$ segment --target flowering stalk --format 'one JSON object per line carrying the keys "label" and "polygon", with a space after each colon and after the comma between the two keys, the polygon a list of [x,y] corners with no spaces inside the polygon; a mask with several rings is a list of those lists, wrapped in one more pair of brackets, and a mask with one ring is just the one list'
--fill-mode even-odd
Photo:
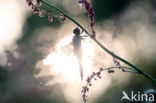
{"label": "flowering stalk", "polygon": [[94,22],[95,13],[92,6],[90,2],[90,0],[78,0],[78,3],[83,6],[88,14],[88,18],[90,19],[90,26],[92,30],[92,38],[95,38],[95,34],[96,35],[94,30],[95,20]]}
{"label": "flowering stalk", "polygon": [[44,0],[41,0],[39,1],[46,5],[56,10],[60,13],[62,14],[67,18],[74,23],[84,31],[94,42],[106,52],[112,56],[112,57],[117,59],[122,62],[126,64],[135,70],[140,74],[144,76],[149,79],[155,83],[156,83],[156,78],[153,77],[148,74],[140,69],[140,68],[131,63],[117,55],[108,49],[100,42],[91,34],[93,33],[88,32],[81,24],[69,15],[60,9],[56,6],[52,4],[51,4],[48,2]]}
{"label": "flowering stalk", "polygon": [[101,79],[102,78],[101,74],[103,73],[101,72],[108,71],[109,74],[115,73],[115,69],[121,69],[123,73],[124,72],[131,72],[135,73],[140,74],[140,73],[131,68],[122,66],[118,67],[120,66],[116,66],[114,67],[102,68],[102,67],[98,70],[100,71],[94,72],[86,79],[86,86],[85,84],[82,88],[82,92],[81,90],[82,94],[82,97],[83,103],[86,103],[87,101],[87,96],[88,98],[87,93],[89,92],[89,88],[94,84],[91,83],[95,80]]}
{"label": "flowering stalk", "polygon": [[53,22],[54,18],[59,18],[59,21],[64,22],[66,21],[66,16],[62,15],[64,14],[56,15],[51,14],[53,13],[48,12],[45,10],[41,9],[42,4],[41,0],[26,0],[27,3],[30,8],[31,6],[31,8],[33,12],[34,13],[38,15],[38,16],[42,18],[47,17],[47,18],[49,22]]}

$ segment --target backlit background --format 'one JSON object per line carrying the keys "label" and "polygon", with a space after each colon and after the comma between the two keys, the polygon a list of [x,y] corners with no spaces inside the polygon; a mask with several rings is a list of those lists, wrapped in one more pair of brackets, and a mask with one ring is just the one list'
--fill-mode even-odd
{"label": "backlit background", "polygon": [[[0,3],[0,103],[81,103],[81,88],[82,84],[79,75],[78,67],[73,55],[67,55],[67,52],[71,50],[69,46],[65,53],[61,48],[69,44],[73,35],[72,30],[77,26],[68,20],[64,23],[62,23],[56,19],[51,24],[45,18],[41,18],[32,13],[25,0],[1,0]],[[108,48],[120,56],[140,67],[146,72],[156,77],[156,57],[156,44],[155,46],[156,38],[156,7],[155,9],[156,1],[154,0],[92,0],[93,7],[95,11],[96,15],[95,19],[96,25],[97,38]],[[93,84],[88,95],[88,99],[89,103],[118,103],[121,101],[122,91],[139,91],[144,92],[150,89],[155,89],[156,85],[144,77],[143,76],[129,73],[124,73],[118,69],[114,74],[103,73],[102,79],[95,82]],[[83,42],[83,62],[85,75],[85,79],[92,71],[96,71],[101,67],[108,67],[113,65],[112,58],[87,37]],[[84,10],[77,4],[76,0],[48,0],[58,6],[71,15],[87,28],[89,30],[87,15]],[[50,8],[48,12],[52,12]]]}

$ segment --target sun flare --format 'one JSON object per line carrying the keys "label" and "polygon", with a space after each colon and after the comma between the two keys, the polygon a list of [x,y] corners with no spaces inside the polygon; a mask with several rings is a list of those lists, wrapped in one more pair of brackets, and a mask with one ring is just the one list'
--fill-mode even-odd
{"label": "sun flare", "polygon": [[[55,52],[53,52],[46,57],[43,61],[44,66],[45,65],[49,65],[50,66],[51,74],[55,76],[58,80],[58,81],[65,82],[71,82],[80,81],[80,78],[79,67],[77,59],[74,55],[72,51],[73,48],[71,44],[71,38],[73,37],[66,37],[59,41],[55,48]],[[82,55],[83,53],[82,59],[84,74],[84,78],[86,78],[92,71],[91,66],[92,68],[93,61],[92,61],[94,56],[93,47],[91,43],[87,43],[82,41]]]}

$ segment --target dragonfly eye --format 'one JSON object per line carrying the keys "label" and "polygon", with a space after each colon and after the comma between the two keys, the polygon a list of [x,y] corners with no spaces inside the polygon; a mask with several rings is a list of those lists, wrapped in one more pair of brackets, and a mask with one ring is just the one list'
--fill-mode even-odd
{"label": "dragonfly eye", "polygon": [[80,29],[78,28],[74,28],[73,33],[77,35],[78,37],[80,34]]}

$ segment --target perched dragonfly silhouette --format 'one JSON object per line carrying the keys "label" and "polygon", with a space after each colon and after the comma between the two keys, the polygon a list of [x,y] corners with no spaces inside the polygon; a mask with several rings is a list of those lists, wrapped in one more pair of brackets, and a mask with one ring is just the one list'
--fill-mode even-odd
{"label": "perched dragonfly silhouette", "polygon": [[74,48],[73,49],[74,54],[76,57],[78,61],[80,73],[81,80],[83,80],[83,69],[82,56],[81,43],[82,40],[86,37],[88,36],[83,35],[82,37],[81,35],[83,31],[81,32],[79,28],[75,28],[73,31],[74,35],[72,39],[72,44]]}
{"label": "perched dragonfly silhouette", "polygon": [[[68,54],[72,53],[70,52],[74,53],[74,54],[76,57],[78,62],[80,73],[81,80],[83,80],[83,67],[82,58],[82,54],[81,43],[82,39],[85,39],[83,38],[88,36],[83,36],[85,35],[81,36],[82,33],[79,28],[75,28],[73,31],[74,35],[72,39],[72,42],[71,42],[67,45],[62,48],[63,50],[64,51]],[[72,46],[73,48],[72,52],[70,48]]]}
{"label": "perched dragonfly silhouette", "polygon": [[82,36],[80,36],[81,32],[79,28],[75,28],[73,31],[74,35],[72,39],[72,43],[74,48],[73,49],[74,54],[77,58],[79,66],[79,68],[80,72],[81,80],[83,80],[83,68],[82,61],[82,57],[81,44]]}

